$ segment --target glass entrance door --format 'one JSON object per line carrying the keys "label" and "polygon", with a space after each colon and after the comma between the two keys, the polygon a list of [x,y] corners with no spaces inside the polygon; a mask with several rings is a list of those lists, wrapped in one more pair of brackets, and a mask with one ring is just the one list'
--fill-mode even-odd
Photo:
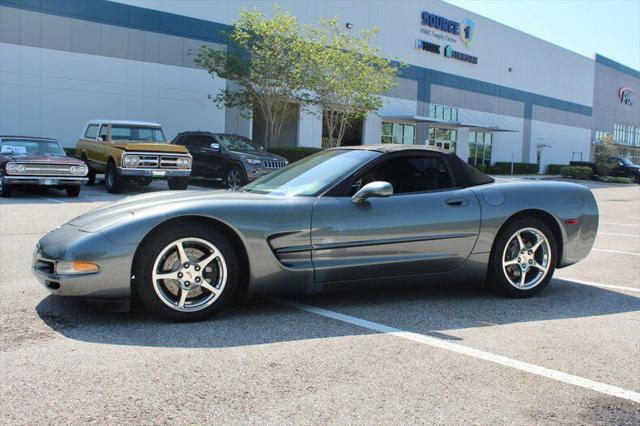
{"label": "glass entrance door", "polygon": [[455,153],[457,144],[457,130],[445,128],[435,127],[429,127],[428,134],[427,145],[436,147]]}

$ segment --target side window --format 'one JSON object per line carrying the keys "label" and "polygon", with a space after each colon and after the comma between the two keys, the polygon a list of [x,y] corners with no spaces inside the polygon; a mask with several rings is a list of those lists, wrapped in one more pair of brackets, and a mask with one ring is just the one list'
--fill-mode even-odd
{"label": "side window", "polygon": [[102,125],[100,129],[99,136],[104,140],[106,140],[108,135],[108,126],[106,125]]}
{"label": "side window", "polygon": [[452,180],[449,172],[441,158],[430,156],[402,156],[389,159],[385,161],[368,171],[353,183],[349,192],[350,197],[352,195],[363,186],[374,181],[385,181],[390,183],[394,189],[394,194],[404,194],[446,189],[452,187]]}
{"label": "side window", "polygon": [[178,145],[187,146],[191,146],[189,136],[185,135],[181,135],[183,136],[178,136],[173,143],[173,144]]}
{"label": "side window", "polygon": [[90,139],[96,139],[98,134],[98,130],[99,126],[97,125],[92,124],[87,127],[85,134],[85,138]]}

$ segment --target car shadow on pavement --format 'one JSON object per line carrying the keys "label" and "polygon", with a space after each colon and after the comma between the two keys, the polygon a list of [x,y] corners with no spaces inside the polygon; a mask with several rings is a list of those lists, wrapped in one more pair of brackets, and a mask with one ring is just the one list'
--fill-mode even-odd
{"label": "car shadow on pavement", "polygon": [[[511,299],[498,296],[474,284],[452,286],[444,283],[416,288],[350,291],[292,298],[298,302],[335,311],[400,329],[447,339],[460,340],[446,333],[451,330],[516,323],[609,315],[640,310],[640,298],[605,289],[583,285],[567,280],[554,279],[549,287],[535,297],[527,299]],[[78,299],[48,296],[37,305],[36,312],[46,325],[63,336],[81,341],[107,344],[161,347],[219,348],[346,336],[373,334],[372,331],[284,306],[265,299],[239,300],[209,320],[195,323],[177,323],[164,321],[139,308],[124,312],[118,312]]]}

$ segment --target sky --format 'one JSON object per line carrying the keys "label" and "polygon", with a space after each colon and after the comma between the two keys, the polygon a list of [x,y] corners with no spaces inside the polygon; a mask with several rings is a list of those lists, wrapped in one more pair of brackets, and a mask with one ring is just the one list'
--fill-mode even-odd
{"label": "sky", "polygon": [[455,5],[573,51],[592,59],[597,53],[640,71],[640,0],[444,0],[449,3]]}

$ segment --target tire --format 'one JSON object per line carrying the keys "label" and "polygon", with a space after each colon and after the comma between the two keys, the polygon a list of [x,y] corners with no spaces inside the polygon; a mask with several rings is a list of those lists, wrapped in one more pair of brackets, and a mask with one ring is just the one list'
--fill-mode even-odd
{"label": "tire", "polygon": [[137,180],[138,185],[143,186],[148,186],[152,183],[152,179],[150,178],[142,178]]}
{"label": "tire", "polygon": [[188,178],[169,178],[168,181],[168,185],[171,190],[185,190],[188,188],[189,180],[191,180],[187,177]]}
{"label": "tire", "polygon": [[11,196],[12,190],[12,186],[8,184],[3,184],[2,181],[2,176],[0,173],[0,197],[4,198],[8,198]]}
{"label": "tire", "polygon": [[79,185],[69,185],[65,187],[67,195],[67,196],[72,197],[78,197],[81,191],[81,186]]}
{"label": "tire", "polygon": [[124,187],[124,179],[118,175],[116,166],[111,160],[107,166],[105,174],[105,186],[108,192],[116,194],[122,192]]}
{"label": "tire", "polygon": [[88,168],[88,172],[87,176],[88,180],[86,184],[88,186],[92,186],[95,184],[96,176],[96,171],[91,167],[85,154],[82,154],[81,159],[83,161],[84,161]]}
{"label": "tire", "polygon": [[[509,223],[496,238],[490,257],[489,272],[489,281],[494,290],[506,296],[518,298],[530,297],[541,291],[547,286],[553,275],[557,262],[557,242],[554,234],[546,224],[538,219],[531,217],[524,217]],[[517,236],[518,234],[525,246],[524,253]],[[538,247],[532,250],[536,240],[541,241]],[[523,265],[526,265],[524,276],[524,286],[522,282]],[[503,260],[514,263],[503,267]]]}
{"label": "tire", "polygon": [[225,182],[228,188],[231,188],[243,186],[247,183],[247,179],[245,175],[243,170],[238,166],[234,166],[230,166],[225,177]]}
{"label": "tire", "polygon": [[[180,223],[173,226],[164,228],[161,232],[155,232],[145,239],[139,248],[133,266],[135,293],[139,296],[142,302],[152,313],[174,321],[195,321],[207,318],[226,306],[232,298],[238,285],[239,277],[239,260],[232,243],[221,233],[215,229],[192,223]],[[219,256],[208,263],[198,265],[196,261],[205,259],[212,248],[218,251]],[[154,284],[154,275],[167,270],[176,278],[167,279],[157,278]],[[183,250],[190,264],[185,267],[185,261],[179,259],[178,243],[183,244]],[[221,290],[217,294],[204,288],[205,283],[212,288]],[[181,299],[186,289],[186,299]],[[193,281],[185,281],[188,275]],[[200,284],[195,283],[199,279]]]}

